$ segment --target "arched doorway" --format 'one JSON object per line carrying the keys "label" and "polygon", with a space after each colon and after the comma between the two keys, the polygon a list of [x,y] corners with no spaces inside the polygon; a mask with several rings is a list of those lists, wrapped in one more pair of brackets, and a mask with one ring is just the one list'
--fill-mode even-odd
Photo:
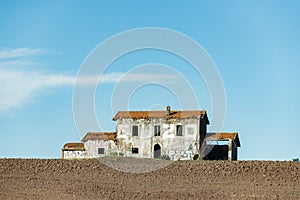
{"label": "arched doorway", "polygon": [[159,158],[161,155],[161,146],[159,144],[155,144],[154,147],[154,158]]}

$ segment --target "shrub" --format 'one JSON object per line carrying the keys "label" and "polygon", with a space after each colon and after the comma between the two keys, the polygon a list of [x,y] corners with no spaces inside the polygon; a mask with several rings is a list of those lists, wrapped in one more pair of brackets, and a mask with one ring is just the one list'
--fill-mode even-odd
{"label": "shrub", "polygon": [[193,157],[193,160],[197,160],[199,158],[199,154],[195,154]]}
{"label": "shrub", "polygon": [[162,155],[161,157],[160,155],[160,159],[165,160],[170,160],[170,156],[168,155]]}
{"label": "shrub", "polygon": [[300,162],[299,158],[296,158],[292,159],[292,161],[296,162]]}

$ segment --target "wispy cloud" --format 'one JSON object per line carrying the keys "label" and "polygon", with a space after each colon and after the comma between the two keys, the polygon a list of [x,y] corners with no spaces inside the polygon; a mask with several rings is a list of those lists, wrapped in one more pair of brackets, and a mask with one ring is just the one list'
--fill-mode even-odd
{"label": "wispy cloud", "polygon": [[49,77],[45,75],[34,72],[11,71],[7,71],[1,70],[0,73],[0,97],[1,95],[0,104],[0,111],[6,111],[12,109],[10,108],[19,107],[23,105],[33,98],[33,97],[37,95],[37,91],[45,87],[50,86],[54,86],[60,82],[55,83],[52,81],[47,80]]}
{"label": "wispy cloud", "polygon": [[[27,103],[39,94],[39,91],[52,87],[56,87],[60,86],[67,87],[73,87],[76,80],[76,76],[71,76],[59,74],[46,74],[38,72],[12,71],[0,70],[0,112],[9,111],[11,108],[20,107]],[[139,82],[164,80],[173,78],[172,76],[156,74],[127,74],[123,80],[122,78],[125,74],[123,73],[112,73],[103,75],[100,81],[98,80],[99,76],[93,76],[77,77],[77,84],[88,86],[90,86],[95,83],[100,84],[123,82]]]}
{"label": "wispy cloud", "polygon": [[[173,82],[174,78],[177,78],[173,75],[164,74],[152,73],[129,73],[111,72],[113,73],[104,74],[100,77],[97,75],[93,76],[89,76],[77,77],[76,80],[76,84],[83,85],[101,84],[110,83],[116,83],[120,82],[124,83],[133,82]],[[75,78],[74,76],[74,80],[75,82]]]}
{"label": "wispy cloud", "polygon": [[[0,48],[0,112],[7,111],[14,107],[19,107],[25,104],[31,100],[38,95],[38,91],[43,88],[48,87],[60,85],[72,85],[74,81],[72,77],[57,75],[53,75],[45,74],[33,70],[36,64],[27,60],[32,60],[35,56],[43,54],[49,54],[54,52],[47,49],[17,48],[13,49],[9,48]],[[25,66],[30,66],[33,71],[24,70],[20,69]]]}
{"label": "wispy cloud", "polygon": [[23,57],[28,56],[33,56],[42,54],[46,54],[50,52],[49,50],[45,49],[41,49],[23,48],[19,48],[13,49],[3,48],[5,49],[0,49],[0,59],[7,59]]}
{"label": "wispy cloud", "polygon": [[20,107],[31,101],[35,97],[41,94],[41,91],[46,91],[45,89],[60,87],[72,87],[76,84],[87,86],[91,86],[95,84],[102,84],[122,82],[158,82],[162,80],[167,81],[171,81],[175,78],[173,75],[153,73],[125,73],[115,72],[102,75],[100,79],[98,75],[94,75],[79,77],[64,74],[46,73],[32,69],[34,68],[23,70],[18,67],[21,65],[31,65],[27,62],[18,60],[19,57],[32,57],[49,51],[45,49],[40,49],[18,48],[19,49],[0,50],[0,112],[8,111],[13,108]]}

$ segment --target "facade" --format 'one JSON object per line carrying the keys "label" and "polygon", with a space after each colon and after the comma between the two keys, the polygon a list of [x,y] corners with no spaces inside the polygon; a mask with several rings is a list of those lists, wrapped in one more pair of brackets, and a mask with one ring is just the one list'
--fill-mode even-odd
{"label": "facade", "polygon": [[198,154],[200,145],[206,134],[206,127],[209,123],[206,112],[205,110],[193,111],[171,111],[169,105],[165,111],[121,111],[117,113],[113,119],[116,123],[116,139],[118,148],[123,150],[126,156],[149,158],[154,158],[167,157],[173,160],[188,160],[192,159],[194,155]]}
{"label": "facade", "polygon": [[83,137],[82,142],[84,143],[85,151],[86,149],[84,156],[87,158],[96,158],[100,157],[109,156],[112,152],[112,151],[116,149],[115,136],[115,132],[89,132]]}
{"label": "facade", "polygon": [[85,150],[84,145],[83,143],[67,143],[63,146],[62,151],[62,158],[65,159],[79,159],[84,158],[84,154]]}

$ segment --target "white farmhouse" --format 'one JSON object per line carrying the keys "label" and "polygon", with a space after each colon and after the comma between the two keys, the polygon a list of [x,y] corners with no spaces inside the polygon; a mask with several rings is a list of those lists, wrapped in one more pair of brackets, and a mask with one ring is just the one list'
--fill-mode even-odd
{"label": "white farmhouse", "polygon": [[119,111],[113,118],[116,123],[116,139],[118,148],[124,150],[126,156],[149,158],[169,157],[172,160],[190,160],[194,155],[198,154],[200,145],[204,139],[209,121],[205,110],[179,111],[171,110],[169,105],[165,111]]}

